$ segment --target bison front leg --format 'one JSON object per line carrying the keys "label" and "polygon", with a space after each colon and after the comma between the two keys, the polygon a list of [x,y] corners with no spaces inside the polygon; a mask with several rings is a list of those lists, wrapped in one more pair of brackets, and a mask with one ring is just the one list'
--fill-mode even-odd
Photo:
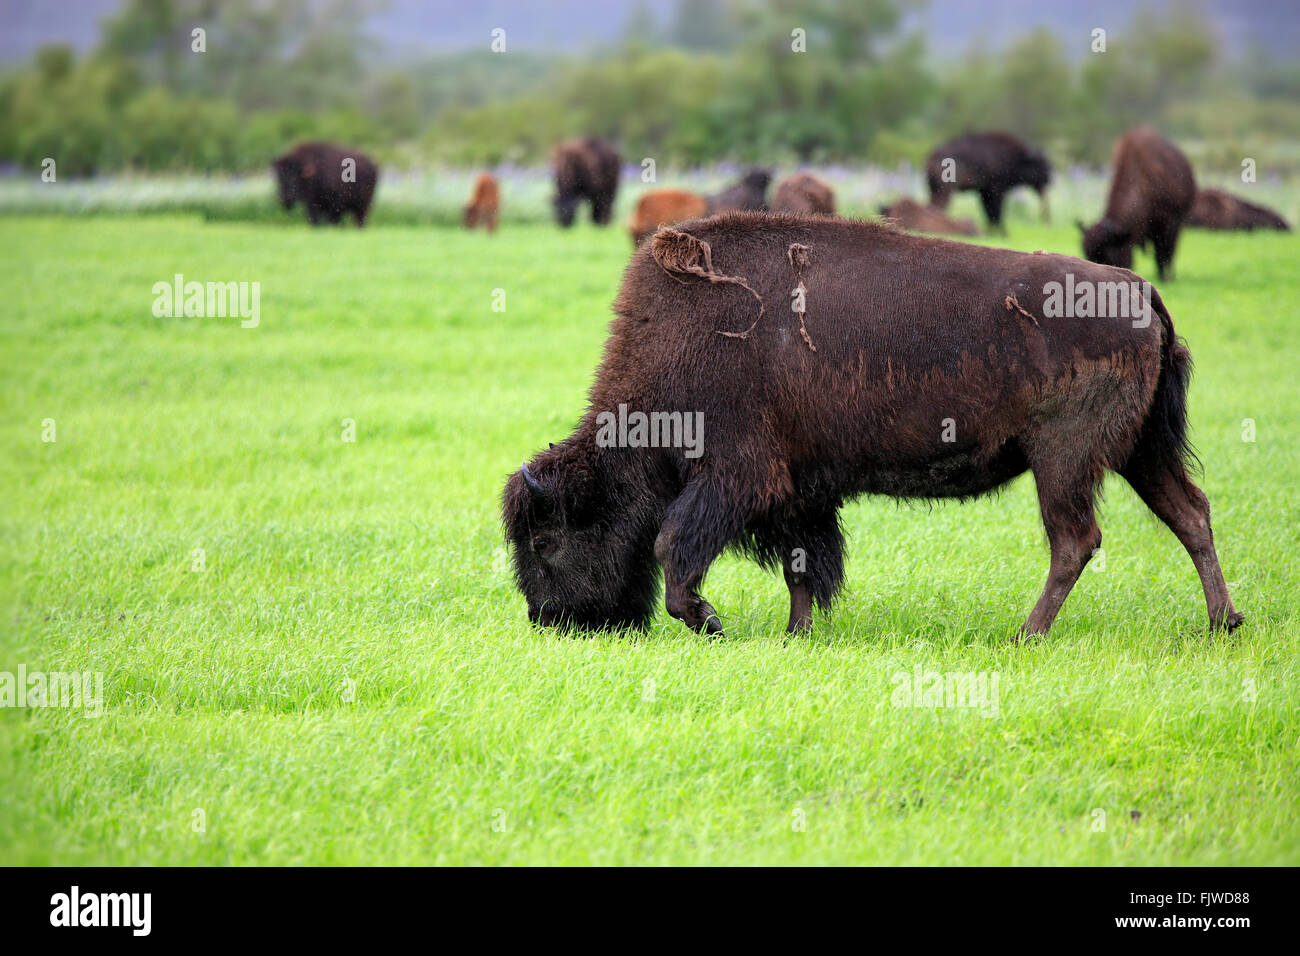
{"label": "bison front leg", "polygon": [[989,225],[989,232],[1005,235],[1006,231],[1002,221],[1004,194],[1000,187],[990,187],[980,191],[981,202]]}
{"label": "bison front leg", "polygon": [[783,550],[783,574],[790,593],[791,609],[787,631],[791,633],[811,631],[812,627],[812,607],[815,603],[824,610],[828,610],[843,581],[843,537],[839,527],[837,511],[831,510],[801,521],[795,534],[789,538]]}
{"label": "bison front leg", "polygon": [[797,570],[790,560],[786,560],[783,570],[785,580],[790,593],[791,608],[789,620],[786,631],[790,633],[807,632],[812,631],[812,593],[805,574]]}
{"label": "bison front leg", "polygon": [[722,496],[708,488],[702,480],[696,479],[669,505],[655,542],[655,556],[665,573],[665,604],[670,615],[697,631],[721,634],[722,626],[718,612],[696,592],[710,566],[743,525]]}

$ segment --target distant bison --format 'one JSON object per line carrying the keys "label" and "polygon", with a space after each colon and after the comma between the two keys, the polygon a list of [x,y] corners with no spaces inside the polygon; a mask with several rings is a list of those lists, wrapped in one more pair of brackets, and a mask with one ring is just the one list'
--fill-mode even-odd
{"label": "distant bison", "polygon": [[911,231],[940,234],[952,234],[974,236],[978,234],[978,228],[973,221],[966,219],[954,219],[932,205],[923,205],[915,200],[904,197],[892,204],[879,206],[881,215],[896,222],[901,228]]}
{"label": "distant bison", "polygon": [[662,225],[670,224],[707,215],[709,211],[707,198],[682,189],[657,189],[643,194],[639,200],[629,227],[633,242],[637,243],[654,232]]}
{"label": "distant bison", "polygon": [[1257,229],[1291,231],[1288,223],[1278,214],[1264,207],[1258,206],[1216,189],[1199,189],[1196,194],[1192,208],[1185,222],[1187,226],[1221,230],[1242,230],[1251,231]]}
{"label": "distant bison", "polygon": [[767,208],[766,194],[771,178],[771,171],[756,168],[750,170],[736,183],[720,192],[709,197],[709,208],[712,213],[746,210],[751,211],[763,210]]}
{"label": "distant bison", "polygon": [[[909,235],[882,225],[844,219],[732,213],[662,229],[633,254],[614,307],[616,315],[582,420],[570,437],[540,453],[508,478],[501,507],[517,580],[533,623],[591,629],[645,625],[651,620],[662,568],[668,613],[698,631],[720,631],[719,615],[698,591],[710,564],[729,546],[742,549],[767,567],[781,567],[790,593],[790,630],[809,628],[812,606],[828,607],[842,585],[844,541],[837,516],[842,503],[864,493],[929,500],[984,495],[1031,469],[1052,556],[1046,586],[1021,631],[1045,633],[1101,539],[1093,502],[1106,469],[1118,471],[1182,542],[1200,573],[1212,625],[1233,628],[1243,620],[1232,605],[1216,555],[1207,500],[1189,478],[1185,408],[1191,360],[1159,295],[1131,272],[1060,255],[1024,253]],[[1113,286],[1105,316],[1078,319],[1061,306],[1061,290]]]}
{"label": "distant bison", "polygon": [[1112,181],[1104,217],[1091,227],[1079,225],[1083,233],[1084,256],[1093,262],[1131,268],[1133,246],[1145,247],[1148,240],[1153,244],[1159,280],[1172,276],[1172,262],[1180,230],[1193,205],[1196,189],[1192,168],[1182,152],[1149,128],[1141,127],[1131,131],[1119,140],[1114,153]]}
{"label": "distant bison", "polygon": [[1018,138],[1008,133],[992,132],[967,134],[944,143],[932,151],[927,161],[927,177],[932,205],[945,211],[954,191],[978,191],[991,230],[1003,231],[1002,214],[1005,195],[1013,188],[1025,184],[1039,193],[1043,219],[1048,219],[1047,189],[1051,178],[1050,164],[1042,153],[1033,149]]}
{"label": "distant bison", "polygon": [[466,229],[472,229],[479,225],[483,225],[489,233],[495,233],[498,224],[499,210],[499,187],[496,179],[491,174],[484,172],[477,179],[474,185],[469,204],[463,209],[463,223]]}
{"label": "distant bison", "polygon": [[338,225],[346,213],[352,213],[358,226],[364,225],[373,197],[377,180],[377,169],[374,163],[362,152],[322,142],[309,142],[298,145],[288,153],[273,160],[272,166],[277,178],[281,202],[285,209],[292,209],[299,200],[305,204],[308,221],[314,226],[325,222]]}
{"label": "distant bison", "polygon": [[562,227],[568,228],[573,224],[579,205],[585,200],[590,201],[593,223],[604,226],[610,222],[619,181],[620,158],[616,150],[606,141],[591,136],[563,143],[556,148],[553,159],[556,186],[555,207],[557,220]]}
{"label": "distant bison", "polygon": [[803,215],[814,214],[835,214],[834,192],[831,186],[820,178],[810,173],[799,172],[781,181],[778,185],[773,199],[772,208],[774,212]]}

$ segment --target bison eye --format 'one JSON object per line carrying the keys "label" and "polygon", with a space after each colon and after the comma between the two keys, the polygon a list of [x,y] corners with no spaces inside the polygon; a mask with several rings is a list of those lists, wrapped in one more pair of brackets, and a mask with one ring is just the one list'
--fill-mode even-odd
{"label": "bison eye", "polygon": [[533,548],[536,553],[543,557],[547,557],[556,549],[553,540],[549,537],[544,535],[540,535],[533,538]]}

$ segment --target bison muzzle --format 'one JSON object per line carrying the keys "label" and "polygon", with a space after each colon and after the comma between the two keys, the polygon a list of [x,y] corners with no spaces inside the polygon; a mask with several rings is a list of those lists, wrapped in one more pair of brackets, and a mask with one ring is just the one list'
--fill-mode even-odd
{"label": "bison muzzle", "polygon": [[[1202,581],[1212,625],[1233,628],[1242,621],[1230,599],[1215,551],[1207,499],[1188,476],[1185,402],[1191,360],[1157,292],[1130,271],[1060,255],[1023,253],[913,236],[879,224],[756,213],[734,213],[662,229],[636,250],[614,306],[616,315],[585,414],[574,433],[511,474],[503,494],[503,517],[517,579],[533,622],[589,628],[646,626],[653,613],[662,568],[667,611],[697,631],[720,631],[720,616],[698,591],[711,562],[727,547],[737,547],[769,568],[781,567],[790,592],[790,630],[810,628],[812,606],[828,609],[844,581],[844,541],[837,516],[842,503],[865,492],[909,499],[965,499],[991,492],[1027,470],[1033,474],[1051,555],[1047,582],[1021,633],[1046,633],[1101,538],[1093,502],[1106,470],[1119,472],[1188,550]],[[633,412],[650,422],[696,415],[703,428],[693,457],[666,427],[632,434]],[[618,440],[608,425],[618,410]]]}

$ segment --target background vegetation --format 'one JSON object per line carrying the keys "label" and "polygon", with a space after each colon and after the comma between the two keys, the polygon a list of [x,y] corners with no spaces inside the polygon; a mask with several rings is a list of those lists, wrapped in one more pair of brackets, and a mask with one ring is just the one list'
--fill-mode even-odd
{"label": "background vegetation", "polygon": [[[976,42],[961,57],[938,60],[905,19],[913,0],[680,0],[671,22],[633,21],[626,40],[587,56],[487,50],[439,54],[397,64],[385,58],[362,28],[371,4],[358,0],[263,2],[256,0],[129,0],[105,22],[98,47],[81,58],[64,46],[45,47],[30,64],[0,77],[0,157],[33,169],[48,155],[69,175],[125,170],[225,172],[256,171],[293,140],[316,135],[367,148],[388,165],[539,164],[559,138],[587,132],[611,137],[632,160],[646,155],[676,166],[733,161],[917,164],[940,138],[971,128],[1008,128],[1046,146],[1059,163],[1103,163],[1116,136],[1138,122],[1155,123],[1185,146],[1195,161],[1227,168],[1266,149],[1271,170],[1300,168],[1300,82],[1300,65],[1253,50],[1228,62],[1208,21],[1189,5],[1158,13],[1138,8],[1124,28],[1110,31],[1106,54],[1089,53],[1089,36],[1062,37],[1042,28],[994,45]],[[807,29],[808,54],[790,54],[791,23]],[[205,54],[190,53],[190,32],[196,24],[207,30]]]}

